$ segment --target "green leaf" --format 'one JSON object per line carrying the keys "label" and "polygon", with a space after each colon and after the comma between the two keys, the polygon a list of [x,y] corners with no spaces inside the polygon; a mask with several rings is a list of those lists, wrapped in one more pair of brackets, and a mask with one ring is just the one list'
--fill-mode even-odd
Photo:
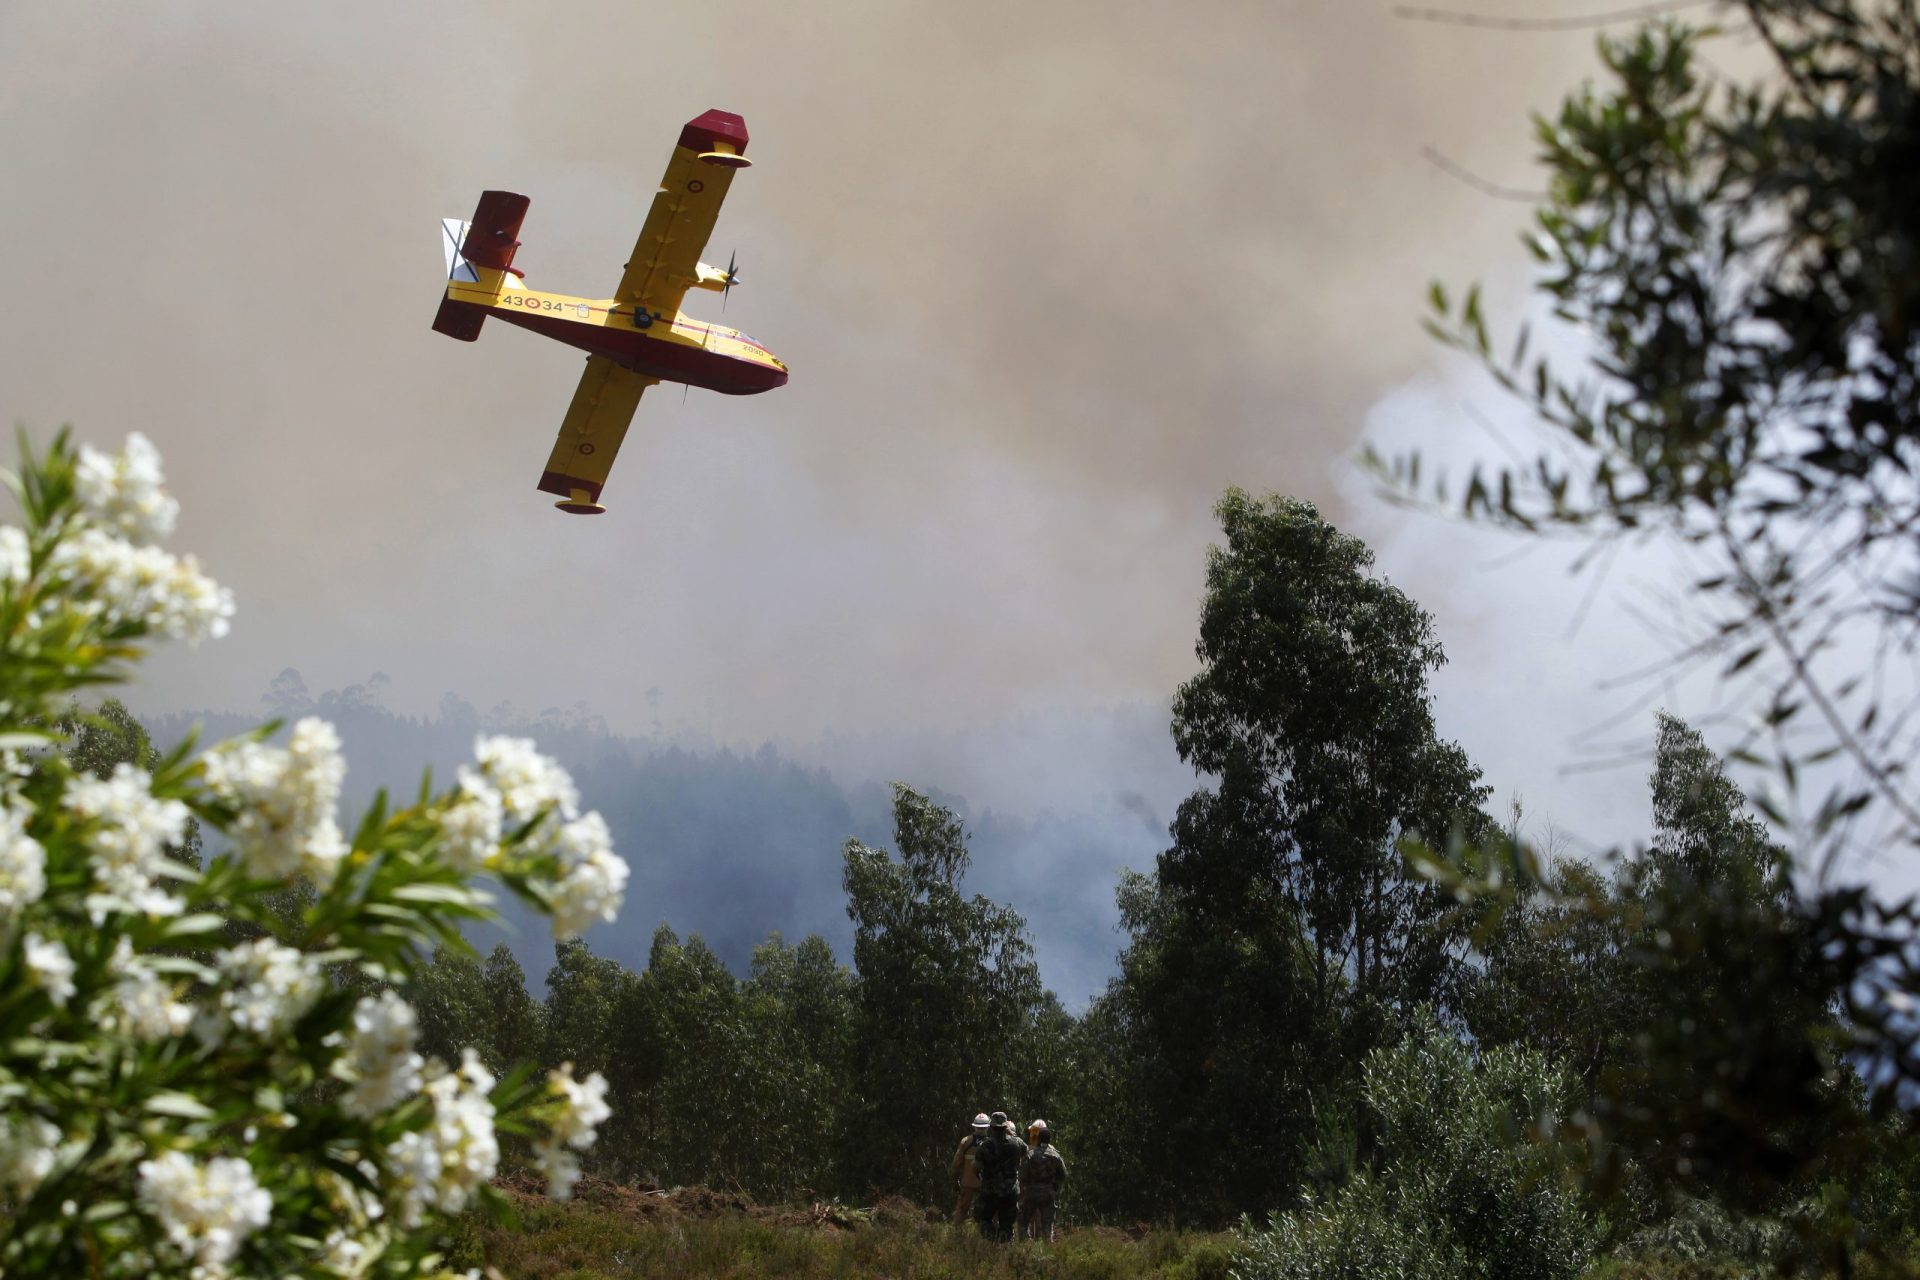
{"label": "green leaf", "polygon": [[397,901],[445,904],[474,907],[491,904],[494,900],[492,896],[484,891],[461,885],[433,883],[418,883],[401,886],[393,890],[390,896]]}
{"label": "green leaf", "polygon": [[168,921],[162,932],[163,937],[173,939],[217,933],[223,929],[227,922],[223,917],[212,913],[199,913],[175,918]]}
{"label": "green leaf", "polygon": [[218,977],[216,970],[187,956],[150,954],[142,956],[142,963],[155,973],[187,977],[199,982],[208,983],[216,981]]}
{"label": "green leaf", "polygon": [[35,750],[57,740],[53,734],[31,731],[0,732],[0,751],[14,751]]}
{"label": "green leaf", "polygon": [[151,1095],[143,1105],[145,1110],[157,1114],[192,1120],[210,1120],[215,1118],[215,1112],[191,1096],[176,1092],[165,1092]]}
{"label": "green leaf", "polygon": [[203,872],[176,860],[163,858],[158,860],[157,867],[160,874],[169,879],[186,883],[199,883],[203,881]]}

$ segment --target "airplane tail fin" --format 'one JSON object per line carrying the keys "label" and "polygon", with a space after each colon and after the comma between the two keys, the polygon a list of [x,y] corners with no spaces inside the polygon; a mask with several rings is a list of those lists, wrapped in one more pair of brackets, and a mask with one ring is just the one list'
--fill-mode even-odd
{"label": "airplane tail fin", "polygon": [[[432,329],[465,342],[476,340],[486,317],[487,305],[471,300],[476,293],[498,294],[502,288],[521,288],[511,262],[520,244],[516,236],[530,202],[524,196],[502,191],[484,191],[472,220],[442,219],[443,252],[447,273],[447,287]],[[454,298],[455,288],[467,295],[467,300]]]}
{"label": "airplane tail fin", "polygon": [[432,327],[435,331],[463,341],[473,341],[477,339],[485,319],[485,308],[455,300],[451,295],[451,287],[457,283],[479,284],[479,276],[474,266],[461,255],[460,250],[471,226],[467,221],[442,218],[443,244],[448,292],[442,299]]}
{"label": "airplane tail fin", "polygon": [[443,253],[448,281],[458,279],[476,283],[478,278],[473,266],[463,258],[459,250],[473,224],[469,222],[453,218],[442,219],[443,239]]}

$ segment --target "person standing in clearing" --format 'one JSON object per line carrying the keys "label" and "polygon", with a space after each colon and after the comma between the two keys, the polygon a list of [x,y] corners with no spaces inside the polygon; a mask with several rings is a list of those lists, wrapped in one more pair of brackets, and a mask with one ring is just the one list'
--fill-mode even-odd
{"label": "person standing in clearing", "polygon": [[1019,1171],[1028,1151],[1003,1111],[992,1114],[988,1135],[973,1148],[973,1155],[980,1172],[980,1187],[973,1211],[976,1223],[985,1237],[1010,1243],[1017,1214]]}
{"label": "person standing in clearing", "polygon": [[972,1120],[971,1133],[962,1138],[953,1160],[951,1171],[957,1197],[953,1218],[954,1225],[965,1224],[981,1182],[980,1171],[974,1156],[974,1148],[988,1134],[989,1118],[985,1113],[978,1113]]}
{"label": "person standing in clearing", "polygon": [[1036,1119],[1028,1129],[1028,1138],[1031,1148],[1021,1163],[1017,1233],[1022,1238],[1043,1239],[1050,1243],[1054,1240],[1054,1211],[1057,1194],[1066,1177],[1065,1161],[1051,1143],[1049,1126],[1044,1119]]}

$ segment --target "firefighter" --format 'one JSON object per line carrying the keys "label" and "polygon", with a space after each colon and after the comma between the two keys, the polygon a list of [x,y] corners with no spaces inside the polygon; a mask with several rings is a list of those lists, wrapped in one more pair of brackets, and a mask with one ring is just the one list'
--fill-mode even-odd
{"label": "firefighter", "polygon": [[972,1120],[970,1133],[962,1139],[953,1159],[951,1171],[957,1198],[952,1221],[957,1225],[965,1224],[980,1184],[980,1170],[973,1156],[975,1146],[988,1134],[989,1118],[985,1113],[978,1113]]}
{"label": "firefighter", "polygon": [[1029,1151],[1021,1162],[1017,1230],[1021,1238],[1044,1239],[1050,1243],[1054,1240],[1054,1212],[1057,1195],[1066,1178],[1065,1162],[1052,1143],[1049,1127],[1045,1119],[1036,1119],[1028,1128]]}
{"label": "firefighter", "polygon": [[1018,1210],[1018,1183],[1021,1165],[1028,1153],[1026,1145],[1017,1135],[1004,1113],[995,1111],[990,1118],[989,1132],[972,1150],[980,1172],[980,1185],[973,1209],[974,1218],[984,1236],[1004,1242],[1011,1240]]}

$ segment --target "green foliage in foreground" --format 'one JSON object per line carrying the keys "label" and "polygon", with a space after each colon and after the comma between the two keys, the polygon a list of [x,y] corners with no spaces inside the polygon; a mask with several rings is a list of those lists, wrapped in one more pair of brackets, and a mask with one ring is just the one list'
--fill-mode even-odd
{"label": "green foliage in foreground", "polygon": [[1056,1277],[1060,1280],[1229,1280],[1238,1245],[1232,1236],[1156,1229],[1135,1238],[1114,1228],[1064,1232],[1053,1246],[1027,1242],[1010,1248],[983,1240],[976,1232],[935,1222],[888,1217],[850,1229],[791,1224],[748,1216],[644,1219],[616,1210],[578,1202],[534,1207],[517,1229],[475,1222],[462,1263],[485,1263],[518,1280],[670,1280],[696,1276],[727,1280],[782,1277],[834,1278],[907,1277],[924,1280],[972,1278]]}
{"label": "green foliage in foreground", "polygon": [[[1920,9],[1910,0],[1725,0],[1717,5],[1768,60],[1765,76],[1736,84],[1706,61],[1713,32],[1666,21],[1599,43],[1605,75],[1536,122],[1547,189],[1527,245],[1540,267],[1536,296],[1579,339],[1577,372],[1532,351],[1524,326],[1508,354],[1495,344],[1477,287],[1458,297],[1435,285],[1433,332],[1471,357],[1536,421],[1544,448],[1530,458],[1472,472],[1464,493],[1421,475],[1418,454],[1377,463],[1401,496],[1429,496],[1517,532],[1572,531],[1592,543],[1670,535],[1689,583],[1671,619],[1674,671],[1707,658],[1746,689],[1747,731],[1733,758],[1771,781],[1754,801],[1767,827],[1727,803],[1738,790],[1683,725],[1663,724],[1661,750],[1682,764],[1654,789],[1658,824],[1699,838],[1660,846],[1610,885],[1580,866],[1540,870],[1522,850],[1494,845],[1432,869],[1497,915],[1518,903],[1538,924],[1485,948],[1491,971],[1570,975],[1572,996],[1601,1016],[1531,1015],[1528,987],[1506,1013],[1483,1001],[1475,1031],[1509,1016],[1520,1037],[1572,1057],[1594,1095],[1583,1127],[1602,1186],[1639,1216],[1623,1225],[1659,1229],[1698,1203],[1790,1224],[1808,1256],[1839,1267],[1907,1265],[1914,1207],[1889,1171],[1911,1162],[1920,1041],[1912,1011],[1920,982],[1920,898],[1887,903],[1847,880],[1920,846],[1910,654],[1920,609],[1914,529],[1920,522],[1920,224],[1913,215],[1920,161]],[[1852,1065],[1874,1085],[1865,1105]]]}
{"label": "green foliage in foreground", "polygon": [[[460,948],[462,925],[496,919],[491,897],[470,883],[481,872],[551,918],[560,939],[615,913],[627,874],[597,814],[578,815],[572,780],[523,740],[482,739],[457,788],[391,804],[383,793],[348,836],[336,818],[345,761],[331,725],[306,717],[275,747],[269,727],[196,753],[191,742],[159,756],[144,728],[117,702],[83,712],[78,693],[128,678],[153,640],[209,640],[225,633],[233,601],[192,559],[161,548],[177,517],[152,445],[136,433],[118,455],[72,445],[64,433],[0,479],[19,509],[20,525],[0,524],[0,1198],[0,1266],[8,1275],[118,1277],[317,1276],[391,1280],[439,1272],[441,1227],[473,1202],[488,1203],[502,1139],[531,1141],[555,1193],[563,1195],[605,1111],[602,1081],[519,1070],[501,1080],[468,1054],[457,1065],[416,1053],[416,1017],[405,997],[429,947]],[[200,857],[200,827],[219,837],[214,852]]]}

